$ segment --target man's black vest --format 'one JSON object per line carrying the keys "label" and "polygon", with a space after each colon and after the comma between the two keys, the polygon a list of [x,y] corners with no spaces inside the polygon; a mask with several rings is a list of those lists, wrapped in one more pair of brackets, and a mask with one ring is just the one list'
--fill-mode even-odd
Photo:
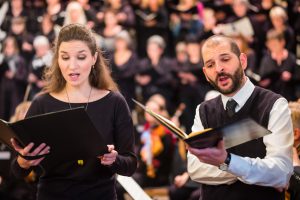
{"label": "man's black vest", "polygon": [[[270,91],[259,87],[255,87],[254,91],[241,109],[230,118],[225,111],[222,103],[221,96],[219,96],[211,100],[202,103],[199,110],[202,123],[204,128],[214,127],[218,127],[230,122],[245,118],[250,117],[263,126],[268,128],[269,115],[274,103],[281,96]],[[279,192],[273,188],[246,184],[238,181],[230,185],[223,184],[215,186],[213,185],[203,185],[203,200],[270,200],[284,200],[284,193]],[[266,154],[266,148],[261,137],[260,139],[251,141],[235,147],[228,149],[228,152],[244,157],[257,158],[255,157],[264,158]]]}

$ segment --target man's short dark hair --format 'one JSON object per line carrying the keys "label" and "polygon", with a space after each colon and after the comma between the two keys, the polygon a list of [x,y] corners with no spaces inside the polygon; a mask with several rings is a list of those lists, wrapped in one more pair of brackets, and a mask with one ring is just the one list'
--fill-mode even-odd
{"label": "man's short dark hair", "polygon": [[[203,44],[201,48],[201,56],[202,64],[204,64],[203,61],[203,56],[202,49],[204,45],[211,46],[216,46],[220,44],[222,42],[224,42],[224,40],[228,42],[231,48],[231,51],[238,57],[240,56],[241,52],[237,44],[232,38],[222,35],[214,35],[210,37],[203,43]],[[224,39],[223,41],[217,40],[219,39]]]}

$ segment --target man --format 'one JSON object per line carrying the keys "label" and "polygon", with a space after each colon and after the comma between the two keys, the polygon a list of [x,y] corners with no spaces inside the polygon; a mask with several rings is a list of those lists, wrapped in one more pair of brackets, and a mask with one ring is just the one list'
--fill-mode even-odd
{"label": "man", "polygon": [[[252,118],[260,124],[268,128],[272,133],[264,137],[226,150],[222,141],[214,148],[199,149],[188,147],[189,152],[188,157],[188,171],[192,179],[203,184],[203,199],[206,200],[210,199],[215,200],[221,199],[232,200],[260,200],[267,199],[278,200],[284,199],[284,194],[283,189],[287,186],[293,169],[292,162],[293,130],[287,101],[279,95],[267,90],[253,85],[245,75],[244,71],[247,66],[247,56],[241,52],[234,41],[224,36],[213,36],[206,40],[202,47],[202,57],[204,64],[203,69],[207,80],[222,94],[215,98],[204,102],[197,107],[194,123],[192,130],[197,131],[211,127],[217,127],[236,120],[248,117]],[[231,100],[235,100],[236,107],[231,111],[225,107],[228,102],[234,102]]]}

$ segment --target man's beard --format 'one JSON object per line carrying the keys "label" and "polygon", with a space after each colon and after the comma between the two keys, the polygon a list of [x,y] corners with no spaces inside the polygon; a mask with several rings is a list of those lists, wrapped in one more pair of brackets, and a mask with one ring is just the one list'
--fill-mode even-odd
{"label": "man's beard", "polygon": [[[209,79],[209,83],[218,91],[223,94],[230,94],[236,92],[240,87],[242,83],[243,77],[244,76],[242,66],[240,66],[234,73],[233,75],[226,73],[222,72],[218,74],[214,82],[213,80]],[[226,89],[221,89],[218,85],[217,83],[220,76],[225,76],[229,77],[232,81],[232,84],[230,88]]]}

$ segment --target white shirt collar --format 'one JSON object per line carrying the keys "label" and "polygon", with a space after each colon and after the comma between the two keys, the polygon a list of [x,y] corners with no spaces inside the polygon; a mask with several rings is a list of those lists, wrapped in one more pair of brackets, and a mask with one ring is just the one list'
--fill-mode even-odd
{"label": "white shirt collar", "polygon": [[244,85],[235,95],[231,97],[221,94],[221,97],[224,109],[226,109],[226,104],[229,99],[233,99],[239,104],[236,107],[236,112],[240,110],[244,105],[248,99],[251,95],[254,90],[255,86],[254,85],[249,79],[248,77],[245,78],[247,79]]}

